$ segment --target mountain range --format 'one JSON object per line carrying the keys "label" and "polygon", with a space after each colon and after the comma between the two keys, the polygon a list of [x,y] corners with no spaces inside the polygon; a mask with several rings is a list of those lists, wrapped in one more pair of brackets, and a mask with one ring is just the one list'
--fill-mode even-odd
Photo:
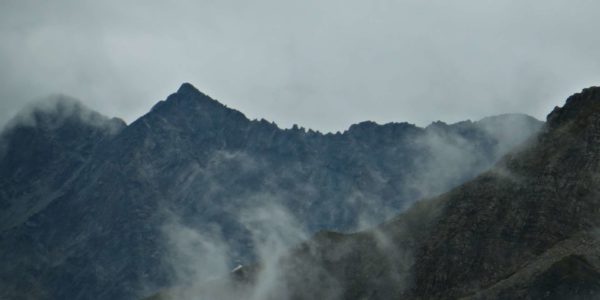
{"label": "mountain range", "polygon": [[263,262],[234,270],[226,280],[177,288],[157,294],[154,299],[174,299],[172,295],[200,295],[225,299],[243,298],[248,299],[598,299],[600,295],[600,234],[599,228],[600,200],[600,87],[591,87],[569,97],[563,107],[557,107],[549,114],[542,130],[531,139],[510,151],[488,170],[443,194],[419,201],[395,217],[371,229],[350,234],[322,231],[309,240],[291,249],[273,264]]}
{"label": "mountain range", "polygon": [[[266,120],[251,120],[186,84],[131,124],[93,112],[77,101],[64,96],[24,110],[5,127],[0,136],[0,299],[138,299],[168,287],[190,285],[242,264],[235,272],[248,289],[265,274],[264,259],[282,254],[289,262],[277,264],[287,286],[296,287],[303,281],[304,289],[285,288],[285,296],[301,297],[385,298],[390,295],[436,296],[470,295],[480,288],[491,294],[491,285],[521,273],[522,264],[537,259],[557,243],[588,227],[595,206],[580,199],[592,198],[595,136],[578,114],[597,117],[568,107],[581,106],[591,110],[596,102],[576,99],[597,97],[596,89],[588,90],[563,108],[552,113],[546,125],[526,115],[512,114],[450,124],[435,122],[425,128],[406,123],[377,124],[369,121],[353,125],[343,133],[323,133],[294,126],[285,130]],[[585,255],[576,255],[565,264],[594,265]],[[270,289],[265,298],[281,295],[279,289]],[[453,188],[452,192],[433,197]]]}

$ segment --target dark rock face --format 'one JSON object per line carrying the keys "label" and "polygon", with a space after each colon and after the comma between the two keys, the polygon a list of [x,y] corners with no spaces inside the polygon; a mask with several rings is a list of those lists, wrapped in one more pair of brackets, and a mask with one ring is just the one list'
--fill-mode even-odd
{"label": "dark rock face", "polygon": [[447,199],[445,214],[437,223],[420,252],[417,263],[417,291],[419,295],[454,296],[464,295],[474,288],[485,287],[514,272],[524,263],[539,255],[553,245],[583,230],[589,230],[598,225],[600,186],[597,175],[600,171],[600,105],[600,94],[596,87],[571,97],[563,108],[552,113],[548,119],[549,126],[533,146],[506,156],[496,168],[459,188],[461,196]]}
{"label": "dark rock face", "polygon": [[600,294],[600,274],[596,268],[592,265],[583,257],[576,255],[569,255],[556,262],[545,272],[536,279],[526,293],[532,299],[596,299]]}
{"label": "dark rock face", "polygon": [[388,299],[394,297],[414,299],[597,299],[600,291],[600,236],[597,229],[600,222],[600,88],[595,87],[569,97],[564,107],[555,109],[548,117],[548,122],[541,134],[524,147],[514,150],[503,158],[489,171],[439,197],[421,201],[395,218],[373,230],[349,235],[329,234],[329,238],[316,238],[306,243],[303,251],[291,253],[282,268],[291,274],[286,279],[292,295],[298,295],[302,298],[304,290],[318,290],[317,286],[303,288],[301,282],[308,280],[309,271],[294,272],[307,261],[323,267],[322,272],[336,281],[342,299]]}
{"label": "dark rock face", "polygon": [[[283,130],[268,121],[250,121],[241,113],[226,107],[185,83],[177,92],[154,106],[150,112],[128,126],[118,120],[109,120],[72,103],[60,103],[48,110],[37,110],[5,130],[0,139],[0,261],[0,298],[15,299],[132,299],[171,284],[172,273],[164,259],[167,248],[161,229],[171,214],[177,215],[185,225],[200,231],[208,231],[216,225],[230,245],[230,260],[252,261],[255,247],[246,227],[239,220],[239,212],[267,205],[276,205],[287,209],[307,232],[314,233],[323,229],[346,231],[358,229],[360,220],[372,225],[400,211],[418,198],[439,193],[468,179],[490,166],[509,148],[520,143],[541,127],[540,122],[526,116],[512,115],[450,125],[436,123],[425,129],[406,123],[378,125],[369,121],[354,125],[342,134],[323,134],[298,128]],[[378,270],[377,265],[364,268],[359,264],[347,270],[356,275],[353,282],[371,285],[367,273]],[[365,237],[363,253],[369,252],[370,237]],[[394,283],[381,282],[381,291],[387,291]],[[507,137],[506,132],[521,132],[519,137]],[[357,287],[350,295],[362,294],[363,287]],[[407,233],[414,245],[420,239]],[[347,257],[361,261],[362,254]],[[420,228],[420,219],[409,222]],[[307,248],[299,252],[318,251]]]}

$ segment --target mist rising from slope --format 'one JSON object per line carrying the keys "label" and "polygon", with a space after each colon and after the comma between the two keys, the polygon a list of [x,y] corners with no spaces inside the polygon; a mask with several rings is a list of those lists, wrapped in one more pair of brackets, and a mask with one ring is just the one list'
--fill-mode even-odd
{"label": "mist rising from slope", "polygon": [[[228,207],[229,211],[248,231],[255,248],[255,262],[260,263],[250,268],[261,268],[257,278],[253,278],[251,286],[230,280],[231,272],[239,263],[227,260],[234,251],[221,228],[213,229],[192,228],[180,223],[171,223],[165,233],[173,255],[167,259],[178,258],[169,262],[178,277],[176,287],[170,294],[175,299],[287,299],[289,286],[285,279],[289,270],[282,261],[289,250],[313,235],[293,213],[281,206],[289,195],[289,190],[275,185],[277,181],[272,179],[268,192],[260,188],[244,196],[248,201],[248,207]],[[419,166],[407,184],[419,198],[437,195],[458,184],[474,169],[485,170],[510,149],[525,143],[529,137],[523,132],[535,132],[538,128],[525,128],[529,126],[539,126],[516,117],[514,122],[499,123],[492,118],[479,121],[487,133],[494,138],[490,141],[498,150],[492,162],[481,156],[479,147],[490,147],[490,144],[474,144],[457,134],[449,134],[434,127],[447,124],[433,124],[423,136],[413,141],[415,146],[428,154],[415,162]],[[352,208],[361,207],[354,231],[370,228],[397,214],[399,209],[386,206],[385,199],[356,190],[338,207],[332,207],[331,215]],[[408,249],[401,249],[388,237],[386,232],[376,230],[370,240],[374,251],[389,253],[395,260],[389,262],[390,272],[402,286],[408,286],[407,275],[413,260],[413,253]],[[208,168],[201,169],[197,166],[193,174],[202,174],[203,178],[219,178],[221,168],[234,168],[241,173],[254,171],[263,167],[260,162],[242,153],[231,153],[219,152],[212,157]],[[303,262],[303,273],[313,273],[315,278],[327,284],[330,300],[338,297],[343,289],[334,277],[317,264],[307,265]],[[214,180],[207,191],[207,196],[216,191],[226,190],[228,186],[221,185],[219,180]],[[308,197],[316,187],[304,183],[302,189]],[[411,227],[406,226],[404,235],[412,236]],[[274,174],[275,177],[293,176],[293,174]],[[343,248],[338,248],[338,255],[344,255]],[[181,188],[193,184],[191,179]],[[215,205],[229,205],[226,203],[215,203]],[[410,206],[410,201],[405,208]]]}

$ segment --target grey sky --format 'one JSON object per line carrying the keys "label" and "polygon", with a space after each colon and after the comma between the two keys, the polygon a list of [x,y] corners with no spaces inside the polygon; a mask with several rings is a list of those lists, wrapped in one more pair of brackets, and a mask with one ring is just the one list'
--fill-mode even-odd
{"label": "grey sky", "polygon": [[597,21],[600,1],[585,0],[575,1],[536,0],[526,1],[473,0],[465,1],[427,0],[259,1],[223,0],[165,1],[0,0],[0,124],[28,101],[52,93],[63,93],[79,98],[89,106],[109,116],[119,116],[130,122],[149,110],[153,104],[176,90],[180,83],[186,81],[230,107],[238,109],[251,118],[267,118],[286,128],[295,123],[307,127],[327,131],[345,130],[351,123],[368,119],[380,122],[407,121],[423,125],[435,120],[455,121],[508,112],[523,112],[542,119],[556,105],[561,105],[568,95],[590,85],[600,84],[600,32]]}

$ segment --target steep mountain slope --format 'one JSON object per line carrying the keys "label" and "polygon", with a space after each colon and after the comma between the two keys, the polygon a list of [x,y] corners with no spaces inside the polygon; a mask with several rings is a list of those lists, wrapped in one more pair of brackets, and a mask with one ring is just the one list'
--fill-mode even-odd
{"label": "steep mountain slope", "polygon": [[440,297],[451,295],[468,295],[516,272],[526,263],[532,260],[561,241],[568,239],[581,232],[592,230],[598,225],[600,204],[600,120],[600,88],[590,88],[569,98],[563,109],[555,109],[549,116],[546,130],[531,147],[505,157],[493,173],[485,174],[464,186],[462,197],[450,198],[447,203],[444,216],[437,223],[418,256],[416,275],[418,295],[430,295]]}
{"label": "steep mountain slope", "polygon": [[228,296],[241,291],[249,295],[262,288],[262,294],[252,299],[275,299],[283,297],[298,299],[335,298],[346,299],[385,299],[396,298],[419,299],[596,299],[600,294],[600,238],[598,231],[600,208],[600,88],[593,87],[571,96],[562,108],[557,108],[549,115],[547,124],[540,135],[508,154],[490,170],[449,192],[432,199],[421,201],[395,218],[372,230],[349,235],[323,232],[279,260],[277,267],[282,279],[270,283],[266,293],[260,279],[266,273],[260,269],[235,270],[244,283],[237,291],[210,291]]}
{"label": "steep mountain slope", "polygon": [[[0,298],[19,299],[131,299],[173,283],[175,270],[168,260],[172,246],[169,229],[172,223],[198,232],[217,235],[224,239],[227,263],[252,261],[257,254],[256,244],[262,242],[265,228],[298,227],[301,232],[312,233],[324,229],[347,231],[378,222],[402,209],[417,198],[441,192],[470,178],[488,167],[507,150],[539,129],[541,123],[527,116],[507,115],[475,122],[468,121],[450,125],[439,122],[424,129],[406,123],[378,125],[369,121],[354,125],[345,133],[323,134],[298,128],[282,130],[270,122],[249,120],[241,113],[226,107],[185,83],[177,92],[154,106],[150,112],[128,126],[80,109],[68,109],[63,113],[46,110],[35,114],[35,120],[62,120],[51,127],[40,121],[26,126],[21,122],[3,133],[0,187],[4,219],[0,241]],[[285,240],[285,245],[298,242],[302,235]],[[508,136],[506,132],[520,132],[520,136]]]}
{"label": "steep mountain slope", "polygon": [[[28,260],[37,258],[35,253],[42,245],[33,243],[29,234],[18,235],[25,232],[44,234],[49,232],[40,223],[36,223],[39,214],[47,210],[52,203],[68,196],[65,187],[81,174],[81,168],[90,158],[99,145],[115,136],[127,125],[119,119],[110,119],[90,110],[75,100],[64,96],[55,96],[45,102],[25,109],[10,123],[0,136],[0,201],[2,208],[0,212],[0,242],[2,246],[3,262],[0,266],[3,298],[29,298],[36,299],[44,296],[44,292],[39,288],[40,270],[46,266]],[[52,255],[45,257],[51,259]]]}

